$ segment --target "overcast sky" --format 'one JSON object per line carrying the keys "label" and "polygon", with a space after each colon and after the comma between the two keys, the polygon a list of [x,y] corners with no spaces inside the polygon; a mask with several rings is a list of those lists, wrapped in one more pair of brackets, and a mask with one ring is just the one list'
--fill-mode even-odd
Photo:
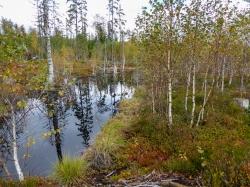
{"label": "overcast sky", "polygon": [[[19,24],[23,24],[26,28],[35,26],[35,16],[36,14],[35,9],[33,5],[33,0],[0,0],[0,5],[2,5],[2,7],[0,7],[0,17],[3,17],[8,18]],[[126,16],[127,24],[127,28],[132,30],[135,26],[135,19],[137,15],[141,13],[141,8],[148,5],[148,0],[121,0],[123,9],[124,9]],[[107,4],[108,0],[87,0],[88,4],[88,14],[89,26],[91,26],[95,15],[98,14],[105,16],[107,15]],[[64,20],[66,10],[67,10],[66,0],[56,0],[59,4],[60,10],[61,15]],[[246,3],[241,2],[240,5],[242,7],[247,7]],[[238,0],[234,0],[232,1],[234,2],[238,2]]]}
{"label": "overcast sky", "polygon": [[[30,27],[34,27],[35,23],[35,17],[36,13],[35,9],[33,5],[33,0],[0,0],[0,5],[2,5],[2,7],[0,7],[0,17],[3,17],[8,18],[19,24],[23,24],[26,28]],[[126,16],[127,24],[127,28],[132,29],[135,27],[135,19],[140,12],[141,14],[141,9],[142,7],[147,5],[148,4],[148,0],[121,0],[122,6],[125,12]],[[87,0],[88,4],[88,14],[89,26],[91,26],[95,15],[98,14],[105,16],[107,15],[107,4],[108,0]],[[66,0],[56,0],[59,4],[60,10],[60,15],[61,13],[63,20],[64,19],[65,13],[67,9]]]}

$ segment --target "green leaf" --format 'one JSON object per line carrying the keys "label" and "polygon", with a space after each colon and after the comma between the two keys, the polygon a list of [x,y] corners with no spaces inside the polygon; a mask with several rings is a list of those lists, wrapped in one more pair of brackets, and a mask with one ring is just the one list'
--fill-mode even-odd
{"label": "green leaf", "polygon": [[19,109],[23,109],[27,107],[27,105],[26,101],[22,100],[17,102],[17,106]]}

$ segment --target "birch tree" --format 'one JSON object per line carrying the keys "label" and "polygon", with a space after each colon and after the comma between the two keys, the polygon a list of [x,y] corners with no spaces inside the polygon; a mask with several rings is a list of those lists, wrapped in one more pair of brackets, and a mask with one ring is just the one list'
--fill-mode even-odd
{"label": "birch tree", "polygon": [[170,128],[173,124],[173,112],[172,110],[173,100],[172,96],[173,92],[173,65],[172,65],[175,58],[174,55],[174,45],[178,36],[178,28],[180,28],[180,14],[183,7],[183,1],[181,0],[172,0],[170,1],[164,1],[164,8],[165,22],[166,26],[165,30],[167,38],[166,39],[166,46],[167,52],[166,54],[167,58],[167,62],[168,84],[168,93],[167,91],[168,99],[168,118],[169,126]]}
{"label": "birch tree", "polygon": [[19,181],[23,181],[24,179],[24,175],[20,166],[19,159],[18,160],[17,144],[17,140],[16,133],[17,135],[16,128],[17,124],[16,115],[14,111],[13,105],[9,102],[9,103],[11,107],[11,125],[10,123],[12,130],[12,140],[13,138],[12,142],[13,154],[13,159],[16,170],[18,177]]}
{"label": "birch tree", "polygon": [[204,16],[202,8],[202,2],[197,0],[192,0],[190,4],[191,5],[185,6],[185,11],[183,17],[184,39],[185,43],[186,41],[187,50],[186,50],[189,56],[188,61],[189,59],[188,65],[191,65],[190,69],[189,67],[190,72],[188,74],[188,79],[186,95],[185,102],[185,107],[187,111],[187,107],[188,91],[190,82],[192,79],[192,105],[191,118],[190,125],[193,126],[195,118],[196,104],[196,92],[197,92],[196,88],[197,68],[198,64],[201,59],[199,58],[202,50],[202,45],[200,45],[205,43],[202,40],[204,32],[203,19]]}
{"label": "birch tree", "polygon": [[118,17],[117,19],[119,4],[120,0],[108,0],[108,4],[109,20],[109,31],[111,39],[111,61],[113,65],[113,73],[116,74],[117,74],[117,67],[116,60],[114,54],[114,45],[116,33],[117,28],[118,24]]}
{"label": "birch tree", "polygon": [[46,51],[48,66],[48,83],[52,85],[54,82],[54,76],[55,78],[54,71],[54,66],[52,57],[51,40],[51,23],[52,25],[51,18],[52,9],[54,2],[54,0],[41,0],[37,2],[38,19],[37,22],[39,23],[39,27],[41,28],[42,35],[43,35],[46,41]]}

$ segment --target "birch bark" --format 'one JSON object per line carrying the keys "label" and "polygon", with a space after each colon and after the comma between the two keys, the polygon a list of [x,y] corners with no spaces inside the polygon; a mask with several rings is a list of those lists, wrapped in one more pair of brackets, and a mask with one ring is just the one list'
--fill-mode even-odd
{"label": "birch bark", "polygon": [[17,148],[18,150],[17,145],[16,128],[16,119],[13,107],[11,105],[11,119],[12,135],[12,139],[13,137],[12,143],[13,155],[13,159],[16,170],[18,177],[19,181],[23,181],[24,180],[24,176],[21,168],[20,165],[18,157]]}
{"label": "birch bark", "polygon": [[191,127],[192,127],[194,123],[195,112],[196,106],[196,65],[194,62],[193,66],[193,70],[192,83],[192,106],[191,121],[190,123]]}

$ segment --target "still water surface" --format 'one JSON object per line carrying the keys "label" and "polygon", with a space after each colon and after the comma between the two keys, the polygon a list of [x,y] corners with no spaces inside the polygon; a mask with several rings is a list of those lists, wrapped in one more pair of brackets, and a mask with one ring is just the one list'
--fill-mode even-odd
{"label": "still water surface", "polygon": [[[41,98],[29,98],[27,106],[33,109],[27,115],[22,123],[18,128],[18,154],[21,166],[26,176],[32,175],[45,176],[51,174],[54,163],[61,159],[66,155],[71,156],[76,156],[81,155],[88,146],[92,143],[104,124],[117,113],[119,102],[124,99],[130,99],[133,95],[135,86],[138,81],[136,76],[133,73],[126,76],[120,76],[114,77],[108,74],[107,75],[79,78],[77,78],[75,82],[69,86],[65,86],[60,88],[56,91],[49,93]],[[12,175],[15,175],[15,170],[13,162],[10,158],[7,165]]]}

